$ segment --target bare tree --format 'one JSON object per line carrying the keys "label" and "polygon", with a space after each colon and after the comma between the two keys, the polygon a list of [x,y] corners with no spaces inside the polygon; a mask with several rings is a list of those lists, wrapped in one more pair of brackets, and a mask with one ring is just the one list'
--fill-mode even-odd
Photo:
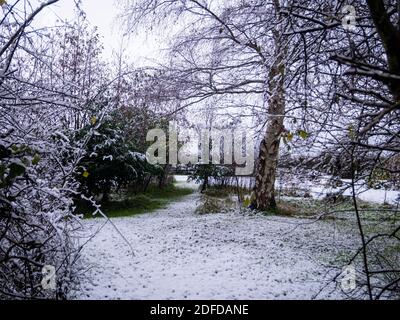
{"label": "bare tree", "polygon": [[[216,4],[206,1],[197,1],[128,1],[126,7],[126,18],[129,26],[135,27],[142,22],[156,23],[165,20],[170,23],[178,15],[185,23],[185,27],[171,49],[171,64],[167,69],[168,81],[171,87],[179,88],[177,99],[183,102],[180,109],[203,103],[212,97],[221,97],[219,108],[228,107],[240,108],[241,115],[254,114],[254,109],[261,115],[263,131],[256,175],[255,198],[253,205],[256,209],[267,210],[276,207],[275,194],[275,183],[281,136],[285,133],[284,122],[286,111],[285,97],[287,93],[285,89],[288,83],[286,75],[295,54],[288,52],[288,38],[285,32],[287,25],[286,17],[281,12],[281,1],[262,1],[255,3],[248,1],[223,2]],[[249,101],[256,101],[260,104],[255,106]],[[234,104],[227,101],[238,101]]]}
{"label": "bare tree", "polygon": [[[373,182],[377,172],[384,172],[388,175],[397,173],[399,168],[388,168],[387,163],[398,155],[399,149],[399,52],[398,5],[397,1],[367,1],[366,3],[352,2],[355,15],[351,17],[354,24],[353,28],[347,28],[346,15],[351,8],[345,8],[343,1],[333,4],[328,1],[300,1],[285,9],[290,18],[291,26],[288,34],[301,36],[304,40],[302,47],[307,54],[302,55],[303,65],[308,67],[304,75],[307,82],[316,61],[323,62],[324,83],[319,83],[317,90],[313,90],[320,98],[314,96],[312,109],[319,114],[331,114],[335,116],[327,122],[309,118],[325,135],[323,140],[327,153],[341,157],[341,170],[349,172],[350,182],[347,187],[351,190],[357,227],[361,241],[361,247],[351,261],[361,260],[363,277],[364,293],[371,299],[397,296],[400,279],[396,262],[398,254],[386,255],[381,248],[390,249],[398,240],[399,227],[396,223],[377,234],[367,232],[366,223],[357,197],[359,185]],[[325,102],[325,106],[320,108],[316,105],[318,101]]]}

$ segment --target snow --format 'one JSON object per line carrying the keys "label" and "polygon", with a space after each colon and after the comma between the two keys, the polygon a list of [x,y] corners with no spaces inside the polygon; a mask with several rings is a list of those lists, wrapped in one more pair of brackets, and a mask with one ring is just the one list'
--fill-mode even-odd
{"label": "snow", "polygon": [[198,184],[194,181],[188,181],[188,177],[183,175],[175,175],[174,178],[176,183],[174,184],[178,187],[180,187],[189,188],[195,190],[199,188],[199,184]]}
{"label": "snow", "polygon": [[129,151],[129,155],[130,154],[132,158],[142,161],[145,161],[146,160],[146,156],[143,154],[142,153]]}
{"label": "snow", "polygon": [[[343,183],[343,187],[338,187],[336,188],[329,186],[329,180],[333,177],[329,176],[324,176],[318,181],[312,181],[302,177],[301,181],[297,181],[296,184],[304,190],[309,192],[312,197],[316,199],[320,199],[325,198],[327,194],[332,194],[340,191],[345,196],[351,196],[352,193],[349,180],[343,179],[339,180]],[[388,204],[395,205],[399,203],[400,197],[400,191],[396,190],[374,189],[366,187],[366,183],[362,181],[358,181],[356,187],[357,198],[369,202],[379,204]],[[253,177],[239,177],[239,185],[247,189],[251,189],[254,187],[255,181]],[[277,180],[276,185],[277,189],[284,187],[290,187],[295,184],[292,181],[288,182],[284,180],[281,181]],[[235,185],[237,180],[233,179],[227,183]],[[212,178],[209,183],[213,183]]]}
{"label": "snow", "polygon": [[[355,188],[356,192],[357,198],[362,200],[368,202],[379,204],[389,204],[394,205],[398,203],[400,198],[400,191],[395,190],[375,189],[370,188],[366,187],[366,183],[361,181],[357,183]],[[341,191],[341,188],[325,187],[330,177],[326,177],[318,184],[312,183],[312,182],[308,184],[311,194],[314,198],[321,198],[325,197],[329,193],[333,193]],[[350,186],[350,181],[345,179],[341,179],[347,189],[343,191],[343,196],[351,196],[352,192]]]}
{"label": "snow", "polygon": [[[93,232],[102,228],[83,250],[83,260],[90,268],[76,298],[83,299],[311,299],[331,277],[331,268],[324,266],[324,260],[337,256],[340,244],[356,244],[356,238],[352,238],[348,232],[338,233],[337,229],[332,221],[322,221],[311,223],[305,219],[301,219],[244,214],[236,212],[221,214],[198,215],[194,213],[199,201],[199,195],[195,193],[156,212],[130,217],[113,219],[113,222],[128,240],[135,251],[133,257],[128,245],[105,219],[85,220],[86,227]],[[340,290],[324,290],[318,298],[344,298]],[[184,178],[177,178],[177,184],[187,186]]]}
{"label": "snow", "polygon": [[361,199],[365,201],[377,203],[382,203],[395,204],[399,203],[400,199],[400,193],[399,191],[370,189],[366,189],[366,190],[361,192],[358,196]]}

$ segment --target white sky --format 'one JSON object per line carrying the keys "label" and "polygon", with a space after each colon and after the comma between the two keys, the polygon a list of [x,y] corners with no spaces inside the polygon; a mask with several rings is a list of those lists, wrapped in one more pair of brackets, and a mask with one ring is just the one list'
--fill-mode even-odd
{"label": "white sky", "polygon": [[[117,17],[120,11],[117,0],[82,0],[82,9],[86,12],[88,20],[92,26],[97,26],[104,48],[104,54],[105,58],[111,58],[113,50],[118,52],[124,32],[124,27]],[[160,60],[160,50],[167,45],[165,38],[159,34],[157,35],[152,32],[152,34],[131,35],[130,39],[124,38],[125,55],[129,56],[129,61],[134,63],[137,66],[150,65],[154,64],[154,60]],[[58,18],[64,20],[73,20],[75,16],[74,12],[75,4],[75,0],[60,0],[59,2],[47,8],[46,12],[42,12],[39,18],[41,24],[49,25]]]}

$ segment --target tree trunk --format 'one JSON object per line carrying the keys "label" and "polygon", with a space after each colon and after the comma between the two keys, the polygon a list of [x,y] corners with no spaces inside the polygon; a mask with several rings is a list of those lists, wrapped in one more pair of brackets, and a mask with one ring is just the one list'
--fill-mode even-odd
{"label": "tree trunk", "polygon": [[170,171],[171,167],[170,165],[166,165],[164,168],[164,169],[163,173],[161,177],[159,177],[159,188],[162,189],[166,186]]}
{"label": "tree trunk", "polygon": [[[397,26],[393,24],[388,13],[383,0],[367,0],[371,16],[386,53],[387,58],[388,70],[392,75],[400,75],[400,32],[399,28],[400,24],[400,20],[398,17],[398,24]],[[396,103],[400,103],[400,80],[394,79],[388,83],[389,88],[394,98]]]}
{"label": "tree trunk", "polygon": [[206,176],[203,182],[200,193],[204,193],[204,192],[208,187],[208,176]]}
{"label": "tree trunk", "polygon": [[268,121],[265,136],[260,145],[256,176],[256,181],[254,191],[254,200],[251,207],[261,210],[276,209],[275,192],[275,184],[279,153],[280,140],[284,127],[285,99],[284,94],[285,60],[285,48],[283,44],[281,36],[275,32],[275,61],[268,75],[268,87],[270,95],[266,102],[268,103]]}

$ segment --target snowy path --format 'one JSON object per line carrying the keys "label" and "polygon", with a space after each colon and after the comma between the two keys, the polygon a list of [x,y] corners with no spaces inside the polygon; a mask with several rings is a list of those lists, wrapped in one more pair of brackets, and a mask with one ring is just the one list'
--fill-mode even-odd
{"label": "snowy path", "polygon": [[[224,214],[196,215],[194,212],[199,195],[193,194],[163,210],[133,217],[113,219],[114,223],[135,248],[135,256],[130,255],[130,249],[109,223],[91,241],[83,251],[84,260],[92,267],[77,297],[84,299],[309,299],[321,288],[326,279],[327,268],[323,267],[321,261],[338,254],[334,248],[339,242],[333,222],[323,221],[312,224],[304,224],[294,229],[296,224],[307,220],[289,218],[242,215],[238,213]],[[105,222],[102,218],[85,222],[94,231]],[[340,292],[330,295],[327,291],[318,298],[340,298]],[[340,243],[352,241],[341,235]]]}

